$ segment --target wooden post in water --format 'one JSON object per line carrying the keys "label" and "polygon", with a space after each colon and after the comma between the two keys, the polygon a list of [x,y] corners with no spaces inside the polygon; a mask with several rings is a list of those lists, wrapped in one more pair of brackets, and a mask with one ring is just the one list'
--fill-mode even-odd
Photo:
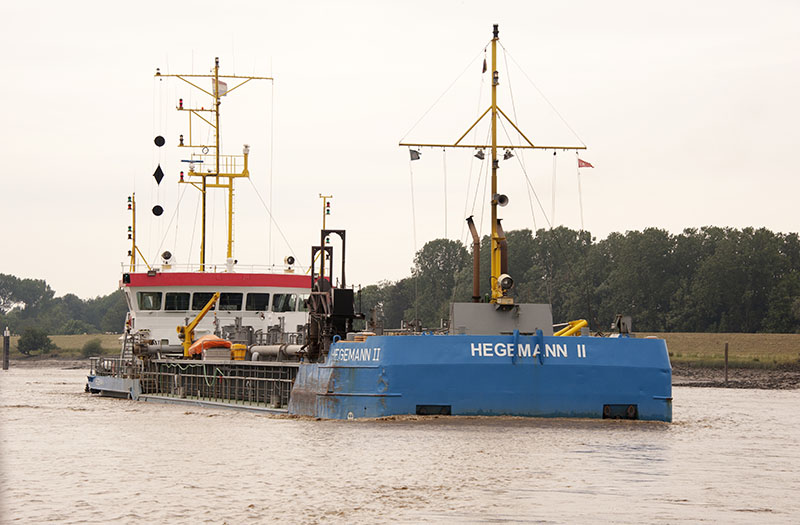
{"label": "wooden post in water", "polygon": [[9,363],[10,341],[10,332],[7,326],[3,334],[3,370],[9,370]]}
{"label": "wooden post in water", "polygon": [[725,379],[724,382],[726,388],[728,385],[728,355],[729,345],[726,341],[725,346],[724,357],[724,361]]}

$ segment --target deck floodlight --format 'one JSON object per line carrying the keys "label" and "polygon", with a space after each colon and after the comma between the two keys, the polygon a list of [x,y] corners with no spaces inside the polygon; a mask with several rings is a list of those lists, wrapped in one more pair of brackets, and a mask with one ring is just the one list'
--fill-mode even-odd
{"label": "deck floodlight", "polygon": [[510,149],[506,149],[508,150],[505,150],[503,158],[504,160],[508,160],[514,156]]}
{"label": "deck floodlight", "polygon": [[483,160],[485,159],[485,155],[483,150],[478,150],[476,154],[473,156],[481,160]]}
{"label": "deck floodlight", "polygon": [[249,144],[244,144],[243,147],[243,153],[244,155],[248,155],[250,151],[250,147]]}
{"label": "deck floodlight", "polygon": [[412,161],[419,160],[421,155],[419,150],[409,149],[410,156],[410,160]]}

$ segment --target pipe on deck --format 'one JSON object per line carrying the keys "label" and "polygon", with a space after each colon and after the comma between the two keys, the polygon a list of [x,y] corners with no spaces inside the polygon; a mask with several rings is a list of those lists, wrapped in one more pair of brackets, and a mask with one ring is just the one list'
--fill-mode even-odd
{"label": "pipe on deck", "polygon": [[476,303],[480,302],[480,240],[472,216],[471,216],[466,219],[473,239],[473,291],[472,300]]}

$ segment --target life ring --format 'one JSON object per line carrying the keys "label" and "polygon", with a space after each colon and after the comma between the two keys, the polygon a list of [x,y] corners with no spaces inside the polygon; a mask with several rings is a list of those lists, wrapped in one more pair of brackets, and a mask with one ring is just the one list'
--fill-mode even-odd
{"label": "life ring", "polygon": [[633,419],[636,415],[636,406],[634,405],[629,405],[626,410],[626,415],[627,413],[628,418]]}
{"label": "life ring", "polygon": [[607,418],[611,416],[611,408],[609,405],[605,405],[603,408],[603,416]]}

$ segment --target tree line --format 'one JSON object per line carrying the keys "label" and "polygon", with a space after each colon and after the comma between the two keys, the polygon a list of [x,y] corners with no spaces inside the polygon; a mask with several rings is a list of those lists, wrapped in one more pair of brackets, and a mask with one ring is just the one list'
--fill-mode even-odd
{"label": "tree line", "polygon": [[[534,236],[528,229],[507,232],[509,273],[515,281],[513,293],[517,302],[551,303],[555,322],[587,318],[593,330],[606,330],[617,313],[632,315],[635,331],[682,332],[800,332],[800,240],[797,233],[774,233],[766,229],[705,227],[674,234],[656,228],[612,234],[599,242],[588,232],[559,227],[551,230],[540,229]],[[386,281],[363,288],[361,301],[363,312],[380,305],[386,327],[398,327],[401,321],[420,320],[425,327],[436,328],[449,316],[449,302],[470,301],[472,294],[472,258],[470,250],[457,240],[437,239],[427,243],[417,252],[410,276],[395,282]],[[489,239],[486,235],[481,241],[481,293],[485,301],[489,291]]]}
{"label": "tree line", "polygon": [[[680,332],[800,332],[800,238],[797,233],[774,233],[766,229],[705,227],[674,234],[656,228],[612,234],[598,242],[589,232],[560,227],[534,233],[526,229],[507,232],[509,273],[516,282],[512,291],[517,302],[551,303],[555,322],[586,318],[594,330],[606,330],[617,313],[632,315],[635,331]],[[360,308],[366,313],[379,306],[387,328],[397,328],[402,322],[418,320],[427,328],[439,328],[441,319],[449,318],[449,302],[472,300],[472,255],[466,246],[455,240],[437,239],[427,243],[416,253],[410,276],[394,282],[385,281],[362,288]],[[17,335],[34,328],[49,335],[114,332],[122,331],[127,307],[122,290],[84,301],[71,293],[59,298],[44,280],[24,279],[0,273],[0,328],[7,326]],[[481,240],[480,257],[481,294],[485,301],[489,293],[489,237]]]}
{"label": "tree line", "polygon": [[55,293],[45,280],[35,279],[21,279],[11,275],[0,274],[0,329],[8,326],[12,333],[20,334],[31,328],[50,335],[116,332],[120,332],[124,324],[127,307],[123,292],[118,290],[107,295],[85,300],[73,294],[67,294],[61,297],[54,297]]}

